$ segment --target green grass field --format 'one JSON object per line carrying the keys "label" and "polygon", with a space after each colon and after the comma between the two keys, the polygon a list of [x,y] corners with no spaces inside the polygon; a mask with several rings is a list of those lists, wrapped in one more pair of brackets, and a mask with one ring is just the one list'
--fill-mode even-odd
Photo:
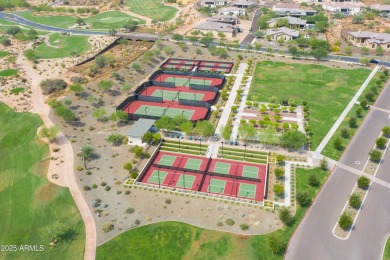
{"label": "green grass field", "polygon": [[28,5],[25,0],[0,0],[0,7],[4,7],[6,8],[10,7],[7,5],[11,4],[14,7],[26,7]]}
{"label": "green grass field", "polygon": [[390,260],[390,240],[388,239],[387,241],[384,249],[383,260]]}
{"label": "green grass field", "polygon": [[14,69],[8,69],[0,71],[0,77],[5,77],[14,76],[18,74],[18,70]]}
{"label": "green grass field", "polygon": [[[7,51],[0,51],[0,58],[2,58],[10,54],[9,53],[8,51]],[[1,40],[1,36],[0,38]]]}
{"label": "green grass field", "polygon": [[170,6],[166,6],[162,5],[162,0],[131,0],[127,1],[127,3],[128,7],[129,5],[131,11],[140,15],[148,17],[155,20],[164,22],[173,19],[178,10],[175,8]]}
{"label": "green grass field", "polygon": [[[97,248],[97,259],[124,259],[130,255],[132,259],[154,259],[165,260],[186,259],[190,260],[217,259],[283,259],[283,254],[278,255],[272,254],[268,246],[268,240],[269,234],[265,235],[244,237],[222,232],[208,230],[177,222],[160,222],[162,223],[153,224],[134,229],[123,233]],[[328,173],[317,168],[310,170],[298,169],[296,174],[297,190],[307,190],[313,198],[319,189],[311,187],[308,183],[309,176],[313,173],[317,174],[322,183],[324,182]],[[289,227],[280,229],[272,233],[281,238],[286,245],[294,230],[307,209],[298,206],[294,224]]]}
{"label": "green grass field", "polygon": [[62,36],[57,33],[49,35],[49,41],[55,46],[61,47],[60,48],[56,48],[49,46],[44,43],[41,44],[36,48],[34,50],[38,58],[43,59],[47,59],[60,58],[78,55],[88,50],[90,47],[86,36],[78,36],[74,35],[70,36]]}
{"label": "green grass field", "polygon": [[369,75],[370,71],[366,69],[360,69],[348,70],[328,67],[310,64],[309,65],[278,62],[265,61],[257,64],[253,82],[249,94],[249,101],[255,94],[258,98],[258,101],[269,101],[272,96],[276,97],[277,102],[284,100],[288,101],[290,98],[294,98],[298,105],[302,105],[302,101],[307,101],[310,108],[310,120],[309,124],[313,133],[311,150],[316,148],[337,119],[358,89]]}
{"label": "green grass field", "polygon": [[[342,144],[343,148],[346,148],[349,143],[361,124],[362,124],[369,110],[363,110],[362,116],[359,119],[356,115],[356,110],[361,106],[356,104],[351,110],[343,121],[322,152],[322,154],[335,160],[339,160],[341,156],[345,149],[344,149],[336,150],[334,146],[334,141],[337,137],[341,137],[341,129],[345,128],[349,130],[350,138],[342,138]],[[365,98],[365,94],[370,91],[370,88],[374,87],[376,81],[380,79],[380,74],[382,73],[377,73],[368,85],[358,100],[362,102]],[[357,120],[356,127],[353,128],[349,127],[349,119],[354,116]]]}
{"label": "green grass field", "polygon": [[[0,245],[44,245],[45,250],[41,252],[0,252],[0,259],[82,259],[84,254],[85,234],[83,222],[75,204],[68,190],[49,183],[46,177],[47,164],[48,146],[36,138],[36,129],[43,123],[37,114],[25,113],[16,113],[0,102],[0,176]],[[47,242],[43,240],[40,234],[40,228],[59,220],[74,231],[74,238],[58,243],[56,247],[50,248]]]}
{"label": "green grass field", "polygon": [[[91,23],[92,25],[91,29],[102,29],[119,28],[123,26],[128,20],[135,20],[141,24],[145,24],[145,21],[123,13],[119,11],[110,11],[102,13],[89,17],[91,18],[84,19],[86,23]],[[33,12],[25,13],[20,15],[30,21],[39,23],[60,28],[64,28],[66,29],[70,26],[75,25],[77,17],[70,16],[66,15],[62,16],[35,16]]]}

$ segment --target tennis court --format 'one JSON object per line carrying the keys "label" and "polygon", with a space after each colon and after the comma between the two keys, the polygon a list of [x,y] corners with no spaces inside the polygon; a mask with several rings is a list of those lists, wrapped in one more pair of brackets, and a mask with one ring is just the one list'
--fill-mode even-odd
{"label": "tennis court", "polygon": [[203,161],[199,159],[189,158],[186,163],[185,166],[186,169],[195,170],[199,170],[201,165]]}
{"label": "tennis court", "polygon": [[152,106],[142,105],[136,110],[135,114],[141,115],[145,115],[161,117],[163,116],[174,117],[178,114],[181,114],[188,119],[191,119],[194,113],[194,110],[179,109],[175,108],[166,107]]}
{"label": "tennis court", "polygon": [[164,101],[165,100],[176,100],[182,99],[191,100],[202,101],[204,97],[204,94],[198,94],[194,92],[187,92],[177,91],[165,90],[157,89],[150,95],[153,96],[158,97],[162,97]]}
{"label": "tennis court", "polygon": [[187,189],[191,189],[193,187],[196,177],[191,175],[184,174],[180,174],[180,176],[176,183],[176,186],[182,188]]}
{"label": "tennis court", "polygon": [[230,168],[231,168],[231,164],[229,163],[220,162],[216,162],[215,166],[213,170],[213,172],[223,174],[227,174],[225,175],[229,174]]}
{"label": "tennis court", "polygon": [[165,171],[153,170],[152,174],[150,176],[147,181],[148,183],[159,184],[163,184],[168,174],[169,173]]}
{"label": "tennis court", "polygon": [[256,196],[256,185],[252,184],[244,183],[240,183],[239,185],[239,189],[238,196],[246,198],[249,198],[254,199]]}
{"label": "tennis court", "polygon": [[223,84],[223,79],[219,78],[197,76],[183,75],[178,75],[166,73],[163,73],[158,75],[152,80],[155,82],[161,82],[174,83],[175,86],[178,86],[189,87],[189,84],[199,85],[206,86],[215,86],[219,87]]}
{"label": "tennis court", "polygon": [[208,187],[208,191],[214,193],[219,193],[224,194],[224,193],[226,186],[227,181],[226,180],[214,179],[210,179],[209,185]]}
{"label": "tennis court", "polygon": [[259,178],[259,168],[257,167],[244,165],[243,167],[242,176],[244,177],[255,178]]}
{"label": "tennis court", "polygon": [[176,156],[168,155],[164,154],[158,162],[159,165],[170,166],[172,166],[174,163],[177,157]]}

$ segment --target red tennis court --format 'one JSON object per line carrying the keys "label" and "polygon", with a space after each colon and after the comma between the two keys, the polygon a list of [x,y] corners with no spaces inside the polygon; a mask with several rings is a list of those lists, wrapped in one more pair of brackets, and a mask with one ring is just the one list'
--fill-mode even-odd
{"label": "red tennis court", "polygon": [[189,120],[194,121],[205,119],[208,113],[208,109],[203,107],[189,106],[180,105],[178,102],[168,102],[166,101],[162,103],[142,101],[137,100],[128,104],[123,110],[125,112],[132,115],[144,115],[157,117],[166,116],[173,117],[178,114],[182,114],[188,118]]}
{"label": "red tennis court", "polygon": [[267,164],[257,164],[245,162],[241,162],[221,159],[214,159],[211,163],[208,171],[214,173],[228,175],[255,179],[259,179],[264,181],[266,177],[267,168]]}
{"label": "red tennis court", "polygon": [[189,171],[193,170],[200,171],[205,171],[207,166],[208,160],[208,159],[204,157],[194,156],[186,154],[181,154],[172,152],[160,151],[156,157],[153,162],[153,165],[159,165],[171,167],[177,167],[185,169],[188,169]]}
{"label": "red tennis court", "polygon": [[194,66],[198,65],[199,61],[195,60],[179,59],[178,59],[171,58],[167,60],[164,64],[175,64],[186,65],[190,65]]}
{"label": "red tennis court", "polygon": [[190,83],[191,84],[194,84],[207,86],[211,86],[220,87],[224,81],[220,78],[202,77],[197,76],[193,76],[179,75],[163,73],[163,74],[158,75],[153,79],[152,80],[156,82],[164,82],[175,83],[176,86],[188,87]]}
{"label": "red tennis court", "polygon": [[227,178],[224,177],[207,175],[201,189],[201,192],[215,194],[245,199],[260,201],[264,200],[264,185],[265,185],[263,181],[259,182],[250,181],[246,180],[242,180]]}
{"label": "red tennis court", "polygon": [[177,70],[184,70],[182,69],[189,71],[193,70],[194,66],[193,65],[179,64],[175,64],[173,63],[171,64],[166,63],[162,65],[162,68],[166,69]]}
{"label": "red tennis court", "polygon": [[174,100],[183,99],[201,101],[212,101],[216,98],[216,93],[210,91],[192,90],[186,87],[182,87],[168,88],[156,86],[151,86],[144,89],[139,95],[152,96],[161,97],[165,100],[169,100],[170,101]]}
{"label": "red tennis court", "polygon": [[231,70],[231,68],[215,67],[209,67],[203,66],[199,66],[198,69],[198,71],[216,72],[222,72],[229,73]]}

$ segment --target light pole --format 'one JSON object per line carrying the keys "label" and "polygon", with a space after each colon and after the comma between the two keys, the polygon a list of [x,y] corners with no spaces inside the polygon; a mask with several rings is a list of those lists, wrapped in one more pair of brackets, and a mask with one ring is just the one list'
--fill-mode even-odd
{"label": "light pole", "polygon": [[202,141],[200,137],[199,139],[200,143],[199,148],[200,155],[201,153],[201,141]]}
{"label": "light pole", "polygon": [[245,149],[244,152],[244,161],[246,158],[246,150],[247,144],[244,144]]}
{"label": "light pole", "polygon": [[145,110],[145,115],[147,115],[147,109],[148,107],[146,105]]}
{"label": "light pole", "polygon": [[222,147],[222,159],[224,157],[223,152],[223,143],[225,142],[221,141]]}

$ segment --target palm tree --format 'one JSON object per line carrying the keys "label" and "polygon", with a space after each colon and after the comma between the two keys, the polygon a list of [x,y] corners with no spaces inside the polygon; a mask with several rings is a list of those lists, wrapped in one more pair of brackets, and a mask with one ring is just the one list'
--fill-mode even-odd
{"label": "palm tree", "polygon": [[86,160],[92,157],[93,153],[93,148],[87,145],[85,145],[80,149],[80,153],[79,151],[78,156],[82,158],[83,160],[85,170],[86,168],[87,170],[86,161]]}

